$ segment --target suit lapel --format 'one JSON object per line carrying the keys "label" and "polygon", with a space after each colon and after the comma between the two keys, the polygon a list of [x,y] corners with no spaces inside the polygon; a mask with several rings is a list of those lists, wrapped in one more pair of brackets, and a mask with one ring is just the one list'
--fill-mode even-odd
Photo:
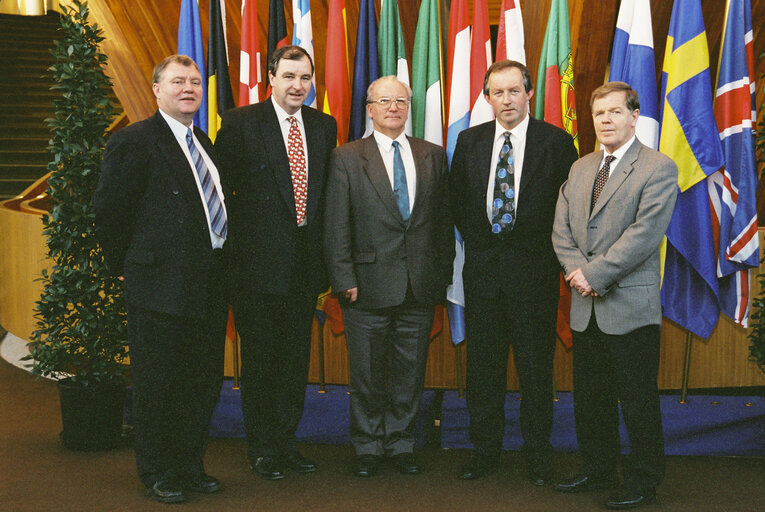
{"label": "suit lapel", "polygon": [[[591,216],[596,215],[610,199],[633,170],[633,165],[637,159],[640,147],[640,142],[636,139],[611,172],[609,177],[592,211]],[[592,182],[594,185],[594,175]]]}
{"label": "suit lapel", "polygon": [[426,146],[418,140],[407,137],[412,153],[415,165],[416,181],[416,186],[414,203],[411,207],[410,219],[416,215],[422,207],[421,204],[429,191],[430,184],[434,181],[431,176],[433,172],[433,164],[431,160],[431,155]]}
{"label": "suit lapel", "polygon": [[296,210],[287,150],[277,116],[271,98],[263,102],[262,116],[256,126],[252,126],[249,131],[252,136],[260,135],[262,142],[258,140],[257,144],[263,144],[271,165],[269,166],[284,200],[292,213],[296,216]]}
{"label": "suit lapel", "polygon": [[404,221],[398,208],[388,175],[374,135],[371,135],[364,139],[363,157],[363,169],[382,202],[392,215],[402,222]]}
{"label": "suit lapel", "polygon": [[156,134],[156,144],[160,153],[168,163],[168,168],[173,175],[195,217],[206,224],[206,217],[197,182],[192,173],[195,172],[180,147],[177,139],[159,112],[156,112],[154,119]]}
{"label": "suit lapel", "polygon": [[317,211],[321,193],[323,181],[323,173],[318,171],[321,169],[321,162],[324,157],[323,152],[319,150],[321,143],[321,138],[320,127],[315,123],[316,119],[309,110],[309,108],[302,109],[302,117],[304,124],[308,154],[308,182],[306,214],[307,222],[310,222]]}
{"label": "suit lapel", "polygon": [[[530,117],[526,137],[526,142],[524,150],[524,159],[518,193],[519,197],[519,201],[523,197],[525,189],[528,187],[530,182],[534,181],[541,167],[540,161],[547,149],[540,143],[546,139],[538,134],[539,122]],[[529,141],[534,142],[529,145]]]}

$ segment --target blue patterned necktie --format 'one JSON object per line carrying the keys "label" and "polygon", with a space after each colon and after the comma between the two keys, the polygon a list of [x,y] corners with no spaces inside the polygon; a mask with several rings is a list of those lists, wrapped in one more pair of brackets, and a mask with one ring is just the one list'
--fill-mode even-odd
{"label": "blue patterned necktie", "polygon": [[404,165],[400,150],[400,145],[398,141],[393,141],[394,155],[393,161],[394,179],[394,193],[399,210],[405,222],[408,222],[410,215],[410,210],[408,189]]}
{"label": "blue patterned necktie", "polygon": [[514,202],[515,193],[514,188],[514,163],[512,147],[510,139],[510,132],[505,132],[503,145],[500,151],[495,174],[494,198],[492,205],[492,232],[497,235],[508,234],[513,228],[515,219]]}
{"label": "blue patterned necktie", "polygon": [[225,211],[211,174],[194,142],[191,128],[189,128],[186,137],[186,142],[200,182],[210,217],[210,225],[214,233],[225,240],[227,232],[227,221]]}

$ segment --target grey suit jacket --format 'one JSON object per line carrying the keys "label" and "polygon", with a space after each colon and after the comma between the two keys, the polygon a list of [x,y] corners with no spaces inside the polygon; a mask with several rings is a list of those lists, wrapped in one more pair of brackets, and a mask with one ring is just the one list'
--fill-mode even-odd
{"label": "grey suit jacket", "polygon": [[444,149],[421,139],[409,138],[417,175],[415,197],[408,223],[404,222],[397,205],[374,135],[336,148],[331,154],[327,190],[324,243],[325,257],[333,290],[337,292],[358,287],[357,308],[372,309],[394,306],[403,303],[409,281],[414,297],[420,302],[434,304],[444,300],[446,288],[451,281],[454,252],[454,231],[448,206],[448,167]]}
{"label": "grey suit jacket", "polygon": [[636,139],[613,170],[594,208],[590,208],[594,180],[603,155],[602,151],[590,153],[573,164],[567,181],[561,187],[557,204],[552,235],[553,246],[566,275],[579,268],[598,295],[585,297],[573,291],[571,310],[571,329],[584,332],[594,309],[598,327],[607,334],[625,334],[641,326],[661,323],[659,247],[670,220],[677,195],[677,166],[666,156],[643,145]]}

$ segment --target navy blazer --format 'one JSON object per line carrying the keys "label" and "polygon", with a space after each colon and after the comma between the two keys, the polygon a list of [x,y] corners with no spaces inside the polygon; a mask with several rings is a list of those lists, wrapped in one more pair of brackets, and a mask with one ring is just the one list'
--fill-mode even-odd
{"label": "navy blazer", "polygon": [[[207,219],[193,170],[166,121],[158,111],[152,116],[116,132],[108,139],[101,167],[101,174],[94,199],[96,231],[107,264],[114,275],[123,275],[126,300],[143,308],[168,314],[201,317],[205,314],[204,307],[208,294],[208,275],[213,254]],[[216,161],[212,144],[204,132],[195,128],[195,135],[212,160]]]}

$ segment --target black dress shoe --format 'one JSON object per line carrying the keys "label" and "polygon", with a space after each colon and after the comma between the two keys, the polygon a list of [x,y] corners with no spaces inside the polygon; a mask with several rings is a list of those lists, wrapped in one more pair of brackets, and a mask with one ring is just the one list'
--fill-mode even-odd
{"label": "black dress shoe", "polygon": [[470,459],[461,469],[459,478],[465,480],[470,480],[477,479],[492,473],[498,469],[499,463],[498,458],[489,456],[481,455],[475,453],[472,454]]}
{"label": "black dress shoe", "polygon": [[606,503],[606,507],[610,509],[630,509],[642,506],[652,502],[655,500],[655,490],[649,490],[645,491],[641,490],[635,490],[623,489],[607,499]]}
{"label": "black dress shoe", "polygon": [[381,457],[377,455],[365,454],[356,457],[353,468],[353,472],[355,476],[365,478],[370,477],[378,471],[379,469]]}
{"label": "black dress shoe", "polygon": [[528,463],[527,476],[532,485],[543,486],[553,481],[553,472],[549,462],[536,461]]}
{"label": "black dress shoe", "polygon": [[203,474],[196,475],[186,479],[183,483],[184,489],[192,492],[208,494],[219,491],[221,487],[219,480],[209,475],[202,473]]}
{"label": "black dress shoe", "polygon": [[299,473],[308,473],[315,472],[317,468],[316,464],[312,461],[304,457],[298,450],[285,456],[284,461],[288,468]]}
{"label": "black dress shoe", "polygon": [[572,478],[558,482],[554,489],[559,492],[572,493],[586,492],[614,488],[618,485],[618,479],[614,476],[610,477],[596,476],[590,476],[586,474],[581,474]]}
{"label": "black dress shoe", "polygon": [[177,503],[185,501],[187,498],[182,485],[177,479],[167,479],[163,480],[159,480],[150,487],[146,487],[146,494],[156,501],[163,503]]}
{"label": "black dress shoe", "polygon": [[285,470],[278,462],[276,458],[265,456],[263,457],[258,457],[255,462],[251,467],[253,471],[264,479],[273,480],[278,480],[284,478],[285,474]]}
{"label": "black dress shoe", "polygon": [[395,455],[390,458],[392,463],[396,470],[403,474],[415,475],[420,474],[421,470],[420,466],[417,463],[412,453],[406,452],[408,453],[402,453]]}

